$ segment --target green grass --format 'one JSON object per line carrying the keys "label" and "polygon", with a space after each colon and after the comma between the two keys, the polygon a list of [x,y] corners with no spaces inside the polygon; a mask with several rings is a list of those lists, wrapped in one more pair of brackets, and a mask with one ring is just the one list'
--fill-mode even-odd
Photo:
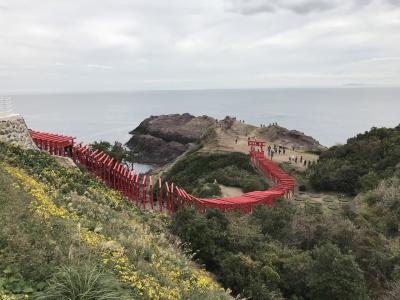
{"label": "green grass", "polygon": [[194,195],[203,197],[220,196],[220,191],[216,188],[203,188],[216,182],[226,186],[241,188],[244,192],[248,192],[256,190],[264,190],[268,188],[267,183],[260,176],[251,164],[247,155],[241,153],[219,152],[206,153],[197,151],[189,154],[179,160],[163,175],[164,179],[171,181]]}

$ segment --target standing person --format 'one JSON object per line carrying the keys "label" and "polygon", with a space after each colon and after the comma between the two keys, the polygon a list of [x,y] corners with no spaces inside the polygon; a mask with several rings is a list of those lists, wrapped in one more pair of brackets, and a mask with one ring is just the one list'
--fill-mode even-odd
{"label": "standing person", "polygon": [[303,159],[302,155],[300,158],[300,163],[302,163]]}
{"label": "standing person", "polygon": [[307,160],[304,160],[304,166],[305,168],[307,164]]}
{"label": "standing person", "polygon": [[280,147],[278,153],[279,151],[279,156],[281,154],[281,150]]}
{"label": "standing person", "polygon": [[238,141],[238,137],[236,137],[235,141],[236,145]]}
{"label": "standing person", "polygon": [[271,150],[271,161],[273,158],[274,154],[274,150]]}
{"label": "standing person", "polygon": [[295,162],[296,164],[298,159],[296,155],[295,160]]}
{"label": "standing person", "polygon": [[283,155],[285,155],[286,149],[286,147],[283,147]]}

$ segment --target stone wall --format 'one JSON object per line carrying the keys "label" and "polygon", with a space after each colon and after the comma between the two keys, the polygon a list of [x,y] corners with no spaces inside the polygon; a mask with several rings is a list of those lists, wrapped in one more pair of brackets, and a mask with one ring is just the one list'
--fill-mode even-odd
{"label": "stone wall", "polygon": [[4,116],[0,116],[0,141],[10,143],[14,145],[17,145],[25,149],[38,149],[32,140],[24,119],[18,114],[11,114]]}

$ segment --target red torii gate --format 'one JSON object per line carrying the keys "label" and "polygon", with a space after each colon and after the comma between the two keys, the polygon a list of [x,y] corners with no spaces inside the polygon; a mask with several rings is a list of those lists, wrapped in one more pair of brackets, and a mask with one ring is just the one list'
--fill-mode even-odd
{"label": "red torii gate", "polygon": [[260,147],[259,153],[260,152],[264,153],[263,149],[265,146],[266,143],[267,142],[258,140],[254,139],[256,140],[251,140],[249,136],[248,141],[248,146],[250,147],[250,151],[255,151],[255,147]]}
{"label": "red torii gate", "polygon": [[69,136],[65,136],[40,132],[29,129],[32,139],[35,143],[39,149],[46,151],[53,155],[66,156],[71,156],[74,144],[75,137]]}

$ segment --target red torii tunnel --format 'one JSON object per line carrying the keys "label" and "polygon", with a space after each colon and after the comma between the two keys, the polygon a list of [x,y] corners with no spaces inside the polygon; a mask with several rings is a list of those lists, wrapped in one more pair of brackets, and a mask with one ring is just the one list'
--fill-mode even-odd
{"label": "red torii tunnel", "polygon": [[[152,176],[140,176],[115,159],[100,150],[93,151],[91,147],[82,143],[75,144],[75,137],[46,133],[30,130],[31,135],[38,148],[53,155],[66,156],[72,158],[75,163],[83,166],[90,172],[99,178],[107,185],[125,195],[131,203],[139,207],[147,208],[148,203],[152,209],[157,209],[161,211],[165,209],[170,213],[182,208],[195,206],[199,211],[208,208],[214,208],[223,211],[238,210],[244,213],[251,213],[255,205],[265,205],[272,206],[278,197],[292,198],[294,191],[295,183],[293,178],[286,174],[270,160],[265,158],[263,148],[266,142],[254,140],[247,140],[250,148],[249,157],[254,166],[266,177],[272,180],[275,186],[268,190],[250,192],[237,197],[203,199],[194,197],[178,186],[165,182],[164,186],[160,177],[158,181],[158,193],[154,193]],[[261,148],[256,150],[256,146]]]}
{"label": "red torii tunnel", "polygon": [[74,140],[77,138],[70,136],[66,136],[54,134],[40,132],[29,129],[32,138],[35,143],[40,150],[46,151],[53,155],[64,156],[71,157],[73,152]]}

